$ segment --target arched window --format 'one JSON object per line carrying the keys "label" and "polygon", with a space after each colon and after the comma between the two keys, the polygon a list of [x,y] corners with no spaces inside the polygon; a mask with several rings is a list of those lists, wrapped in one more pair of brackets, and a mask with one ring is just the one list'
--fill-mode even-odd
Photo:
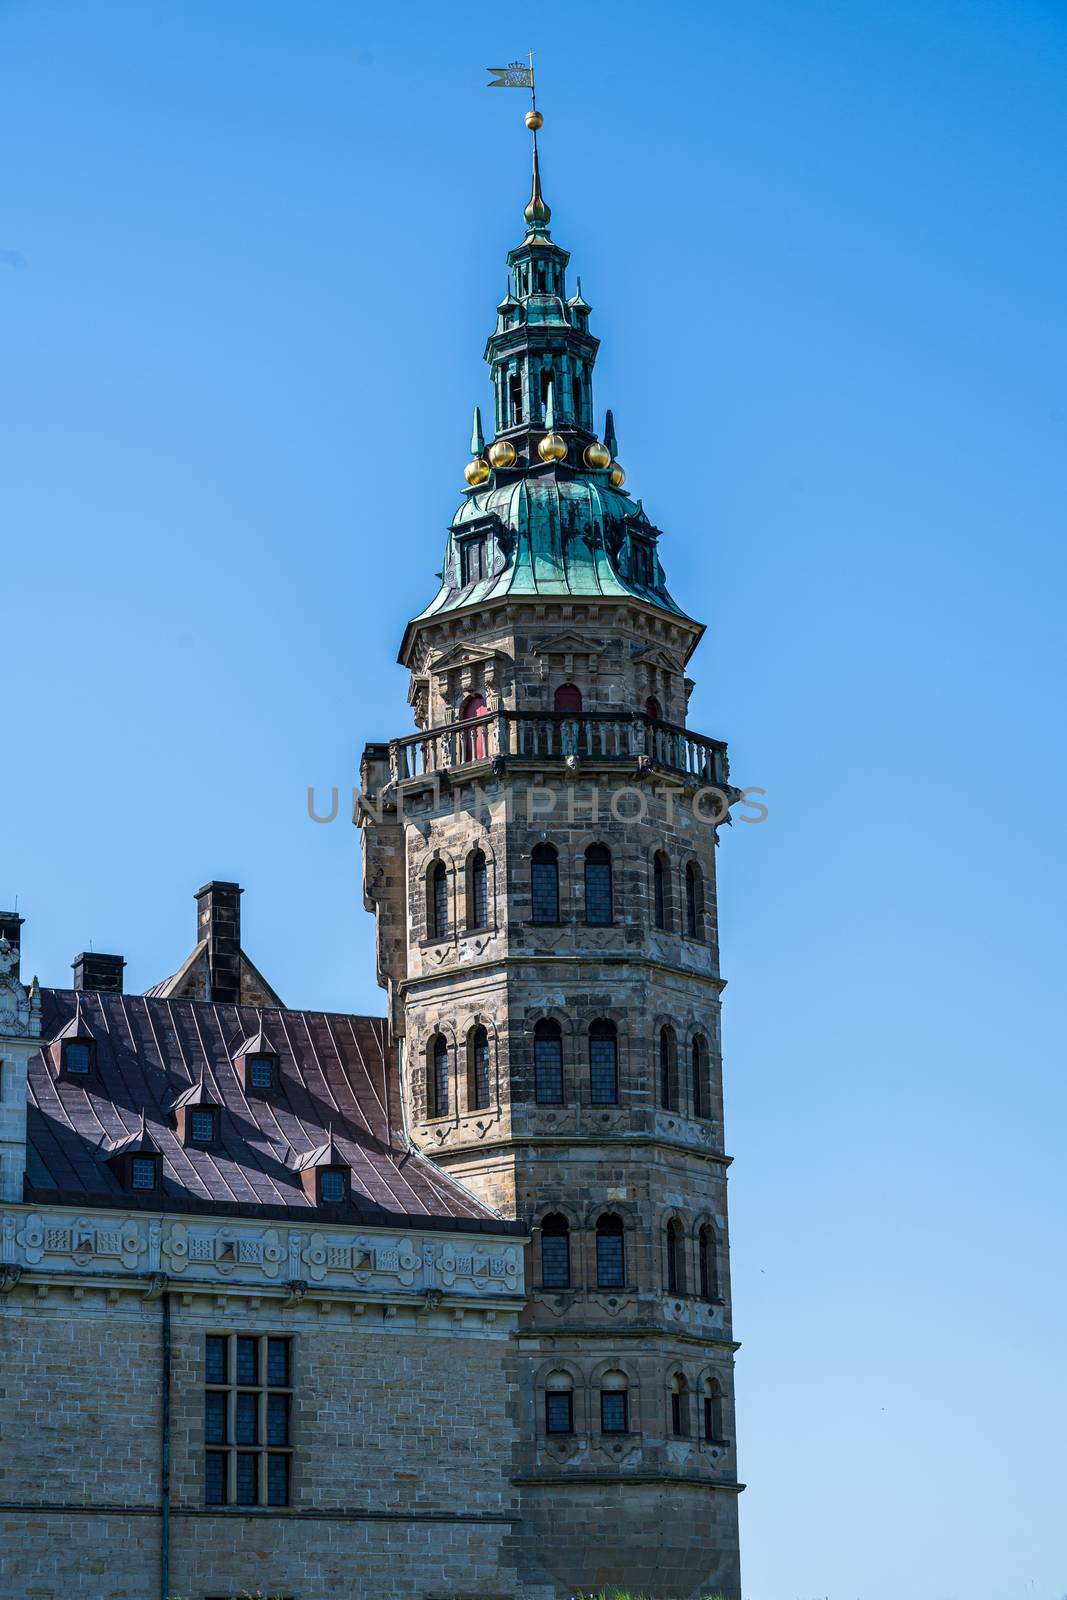
{"label": "arched window", "polygon": [[560,1026],[554,1021],[544,1020],[537,1023],[534,1030],[534,1083],[536,1104],[559,1105],[563,1103],[562,1038]]}
{"label": "arched window", "polygon": [[438,858],[431,866],[428,877],[428,938],[442,940],[449,936],[449,908],[448,875],[445,863]]}
{"label": "arched window", "polygon": [[715,1231],[710,1225],[705,1225],[700,1228],[698,1239],[698,1253],[700,1296],[705,1302],[715,1302],[718,1297],[717,1242]]}
{"label": "arched window", "polygon": [[667,1110],[677,1109],[678,1098],[676,1084],[676,1039],[673,1031],[668,1025],[660,1028],[659,1041],[659,1091],[661,1108]]}
{"label": "arched window", "polygon": [[673,1218],[667,1225],[665,1238],[666,1258],[666,1278],[668,1294],[680,1295],[685,1293],[684,1249],[684,1237],[680,1223]]}
{"label": "arched window", "polygon": [[480,849],[473,852],[468,861],[467,896],[467,927],[471,930],[485,929],[489,926],[488,905],[488,877],[486,855]]}
{"label": "arched window", "polygon": [[570,1287],[569,1225],[566,1217],[558,1213],[552,1213],[543,1218],[541,1234],[541,1287],[547,1289],[566,1289]]}
{"label": "arched window", "polygon": [[545,1386],[545,1432],[551,1435],[568,1435],[574,1433],[573,1394],[573,1382],[568,1373],[556,1371],[548,1375]]}
{"label": "arched window", "polygon": [[[464,730],[462,737],[462,761],[467,762],[485,759],[487,752],[487,728],[483,725],[473,729]],[[472,694],[464,701],[460,714],[460,721],[464,722],[485,715],[487,710],[486,702],[482,694]]]}
{"label": "arched window", "polygon": [[590,1103],[594,1105],[616,1104],[618,1100],[617,1038],[615,1025],[609,1021],[597,1021],[591,1025],[589,1033]]}
{"label": "arched window", "polygon": [[661,720],[661,708],[659,702],[653,695],[646,699],[644,708],[646,715],[655,720]]}
{"label": "arched window", "polygon": [[724,1443],[722,1404],[722,1389],[719,1380],[713,1377],[705,1380],[703,1387],[703,1434],[706,1442]]}
{"label": "arched window", "polygon": [[572,379],[572,401],[574,422],[578,426],[582,426],[582,384],[580,375],[576,373]]}
{"label": "arched window", "polygon": [[671,1418],[671,1431],[674,1436],[685,1437],[689,1432],[689,1388],[685,1375],[679,1372],[672,1376],[670,1390]]}
{"label": "arched window", "polygon": [[707,1120],[711,1116],[710,1093],[710,1083],[708,1067],[708,1050],[706,1041],[699,1034],[692,1039],[691,1052],[692,1099],[694,1117]]}
{"label": "arched window", "polygon": [[601,1432],[605,1434],[626,1434],[629,1428],[628,1401],[628,1383],[624,1374],[617,1371],[608,1371],[601,1380]]}
{"label": "arched window", "polygon": [[521,424],[523,420],[523,401],[521,376],[517,373],[512,373],[509,378],[508,383],[509,403],[512,426]]}
{"label": "arched window", "polygon": [[582,710],[582,693],[576,685],[568,683],[560,686],[554,692],[554,712],[575,715],[580,714]]}
{"label": "arched window", "polygon": [[592,844],[585,851],[585,919],[588,924],[607,925],[613,921],[613,894],[611,853],[605,845]]}
{"label": "arched window", "polygon": [[437,1035],[432,1042],[430,1053],[429,1096],[429,1113],[431,1117],[440,1117],[447,1116],[449,1112],[449,1055],[447,1041],[442,1035]]}
{"label": "arched window", "polygon": [[686,930],[688,938],[697,939],[702,938],[703,896],[703,884],[702,875],[696,862],[690,861],[686,868]]}
{"label": "arched window", "polygon": [[540,924],[555,924],[559,922],[559,882],[558,859],[556,850],[550,844],[539,844],[533,848],[531,871],[531,910],[532,922]]}
{"label": "arched window", "polygon": [[668,857],[661,851],[656,853],[653,864],[654,876],[654,914],[655,926],[659,929],[670,930],[673,920],[671,897],[670,868]]}
{"label": "arched window", "polygon": [[487,1030],[481,1025],[473,1029],[468,1038],[468,1108],[472,1110],[486,1109],[490,1103],[490,1050]]}
{"label": "arched window", "polygon": [[597,1288],[609,1288],[620,1289],[625,1287],[625,1262],[623,1221],[617,1214],[607,1213],[598,1220],[596,1227]]}

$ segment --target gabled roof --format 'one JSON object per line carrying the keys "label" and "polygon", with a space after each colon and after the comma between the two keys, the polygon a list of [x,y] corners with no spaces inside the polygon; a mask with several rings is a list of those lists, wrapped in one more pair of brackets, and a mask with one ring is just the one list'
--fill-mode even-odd
{"label": "gabled roof", "polygon": [[[314,1214],[296,1163],[328,1146],[351,1171],[349,1215],[354,1222],[392,1224],[405,1219],[422,1228],[457,1228],[499,1233],[522,1230],[503,1221],[411,1146],[404,1135],[396,1068],[384,1019],[45,988],[42,992],[43,1048],[29,1063],[27,1200],[38,1204],[59,1203],[280,1218]],[[218,1147],[186,1148],[172,1123],[175,1102],[199,1091],[201,1081],[214,1086],[223,1110]],[[95,1071],[91,1085],[53,1075],[46,1058],[47,1043],[66,1033],[78,1013],[95,1041]],[[162,1157],[162,1193],[144,1195],[124,1191],[108,1160],[143,1140]],[[239,1045],[258,1036],[268,1037],[278,1058],[278,1083],[269,1100],[246,1096],[236,1057]]]}

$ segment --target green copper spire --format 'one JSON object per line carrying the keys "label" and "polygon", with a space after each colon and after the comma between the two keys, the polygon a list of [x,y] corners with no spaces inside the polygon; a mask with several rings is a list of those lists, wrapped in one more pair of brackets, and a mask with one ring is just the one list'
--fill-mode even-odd
{"label": "green copper spire", "polygon": [[618,448],[612,409],[607,409],[605,418],[604,443],[614,460],[617,455]]}
{"label": "green copper spire", "polygon": [[473,416],[473,423],[470,449],[473,456],[480,457],[484,454],[485,443],[479,406],[475,406]]}
{"label": "green copper spire", "polygon": [[536,130],[533,134],[532,193],[524,213],[527,224],[533,229],[541,230],[546,229],[551,219],[551,211],[542,194]]}
{"label": "green copper spire", "polygon": [[544,416],[544,425],[547,433],[553,433],[555,428],[554,411],[554,382],[550,377],[547,387]]}

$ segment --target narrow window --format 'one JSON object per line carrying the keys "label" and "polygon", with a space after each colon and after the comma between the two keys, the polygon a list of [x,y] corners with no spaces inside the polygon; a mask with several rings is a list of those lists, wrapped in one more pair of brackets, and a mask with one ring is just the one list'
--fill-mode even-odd
{"label": "narrow window", "polygon": [[89,1074],[92,1067],[92,1042],[83,1040],[70,1039],[63,1042],[61,1053],[62,1068],[70,1076],[81,1076]]}
{"label": "narrow window", "polygon": [[536,1023],[534,1033],[534,1086],[536,1103],[544,1105],[563,1105],[562,1036],[559,1025],[550,1019]]}
{"label": "narrow window", "polygon": [[688,1384],[683,1374],[677,1372],[671,1380],[671,1431],[673,1435],[683,1437],[689,1434],[689,1395]]}
{"label": "narrow window", "polygon": [[549,1375],[546,1381],[545,1400],[545,1430],[548,1435],[568,1435],[573,1433],[573,1384],[568,1374],[556,1372]]}
{"label": "narrow window", "polygon": [[703,1388],[703,1433],[706,1442],[724,1442],[722,1410],[722,1386],[716,1378],[710,1378],[705,1381]]}
{"label": "narrow window", "polygon": [[555,712],[571,715],[581,714],[582,708],[582,693],[576,685],[568,683],[560,686],[555,690],[553,707]]}
{"label": "narrow window", "polygon": [[601,1432],[605,1434],[625,1434],[628,1430],[628,1394],[626,1381],[623,1375],[618,1373],[607,1373],[602,1381],[601,1394]]}
{"label": "narrow window", "polygon": [[559,878],[557,853],[551,845],[539,844],[533,848],[531,872],[531,901],[533,922],[541,924],[555,924],[559,922]]}
{"label": "narrow window", "polygon": [[708,1054],[706,1042],[699,1034],[693,1037],[691,1048],[691,1065],[693,1112],[694,1117],[707,1120],[710,1116],[710,1088],[708,1068]]}
{"label": "narrow window", "polygon": [[477,1026],[470,1035],[468,1042],[468,1109],[476,1110],[488,1108],[490,1101],[490,1054],[488,1034],[485,1027]]}
{"label": "narrow window", "polygon": [[672,924],[672,913],[670,887],[670,870],[668,858],[663,852],[657,852],[654,858],[654,911],[655,925],[658,929],[669,930]]}
{"label": "narrow window", "polygon": [[618,1100],[617,1037],[614,1024],[606,1021],[592,1023],[589,1034],[590,1086],[590,1103],[596,1105],[616,1104]]}
{"label": "narrow window", "polygon": [[715,1302],[718,1296],[717,1255],[717,1242],[714,1230],[710,1225],[705,1225],[700,1230],[698,1238],[698,1254],[700,1293],[701,1299],[707,1302]]}
{"label": "narrow window", "polygon": [[449,1060],[447,1040],[441,1035],[436,1035],[431,1048],[430,1114],[433,1118],[447,1116],[449,1112]]}
{"label": "narrow window", "polygon": [[204,1471],[204,1498],[207,1505],[288,1505],[290,1500],[291,1407],[290,1339],[277,1336],[208,1335],[205,1346],[204,1440],[206,1448]]}
{"label": "narrow window", "polygon": [[595,844],[589,846],[585,853],[585,919],[588,924],[607,925],[613,921],[613,891],[611,854],[606,846]]}
{"label": "narrow window", "polygon": [[428,934],[430,938],[440,940],[448,937],[449,931],[448,880],[447,869],[443,861],[438,860],[431,866],[429,877],[429,924]]}
{"label": "narrow window", "polygon": [[469,929],[478,930],[487,928],[489,924],[488,907],[488,876],[486,855],[480,849],[472,854],[469,862],[467,924]]}
{"label": "narrow window", "polygon": [[703,888],[701,872],[696,863],[691,861],[686,866],[686,930],[689,938],[699,940],[702,936]]}
{"label": "narrow window", "polygon": [[562,1214],[554,1213],[545,1217],[542,1224],[541,1249],[542,1289],[565,1289],[570,1287],[569,1223]]}
{"label": "narrow window", "polygon": [[658,700],[654,697],[648,697],[645,702],[645,714],[654,720],[661,720],[661,708]]}
{"label": "narrow window", "polygon": [[610,1212],[599,1219],[596,1226],[597,1287],[620,1289],[625,1287],[625,1269],[624,1236],[622,1218]]}
{"label": "narrow window", "polygon": [[536,268],[536,282],[537,292],[542,293],[546,293],[546,272],[544,264],[538,264]]}
{"label": "narrow window", "polygon": [[512,425],[519,425],[523,420],[522,377],[517,373],[512,373],[509,378],[509,401]]}
{"label": "narrow window", "polygon": [[633,539],[631,545],[631,570],[633,581],[640,586],[651,587],[653,580],[653,573],[652,556],[650,548],[643,540]]}
{"label": "narrow window", "polygon": [[671,1219],[666,1228],[666,1265],[667,1293],[679,1296],[685,1292],[684,1271],[684,1239],[680,1222]]}
{"label": "narrow window", "polygon": [[675,1040],[671,1029],[665,1026],[660,1030],[659,1043],[660,1107],[666,1110],[676,1109],[676,1098],[674,1085],[675,1071],[675,1055],[676,1051]]}
{"label": "narrow window", "polygon": [[572,401],[574,422],[578,426],[582,426],[583,403],[581,375],[575,374],[572,380]]}
{"label": "narrow window", "polygon": [[461,587],[484,579],[487,574],[486,549],[486,540],[484,536],[466,540],[461,545],[460,555],[461,575]]}
{"label": "narrow window", "polygon": [[[467,762],[485,759],[487,754],[487,731],[484,725],[473,728],[465,729],[462,734],[462,761]],[[487,709],[486,701],[481,694],[473,694],[466,699],[460,711],[460,721],[464,722],[485,716]]]}

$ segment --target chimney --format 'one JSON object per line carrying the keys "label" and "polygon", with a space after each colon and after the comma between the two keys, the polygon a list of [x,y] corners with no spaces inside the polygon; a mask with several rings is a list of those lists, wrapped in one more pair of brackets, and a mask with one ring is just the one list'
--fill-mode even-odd
{"label": "chimney", "polygon": [[21,928],[25,920],[14,911],[0,912],[0,937],[6,938],[16,956],[14,967],[14,976],[18,979],[20,971]]}
{"label": "chimney", "polygon": [[125,964],[124,958],[118,955],[89,952],[83,952],[77,956],[72,964],[74,972],[73,988],[77,991],[95,991],[114,994],[123,994],[123,971]]}
{"label": "chimney", "polygon": [[240,885],[231,882],[211,881],[196,893],[197,907],[198,940],[206,940],[211,1000],[218,1003],[238,1004],[240,1000]]}

